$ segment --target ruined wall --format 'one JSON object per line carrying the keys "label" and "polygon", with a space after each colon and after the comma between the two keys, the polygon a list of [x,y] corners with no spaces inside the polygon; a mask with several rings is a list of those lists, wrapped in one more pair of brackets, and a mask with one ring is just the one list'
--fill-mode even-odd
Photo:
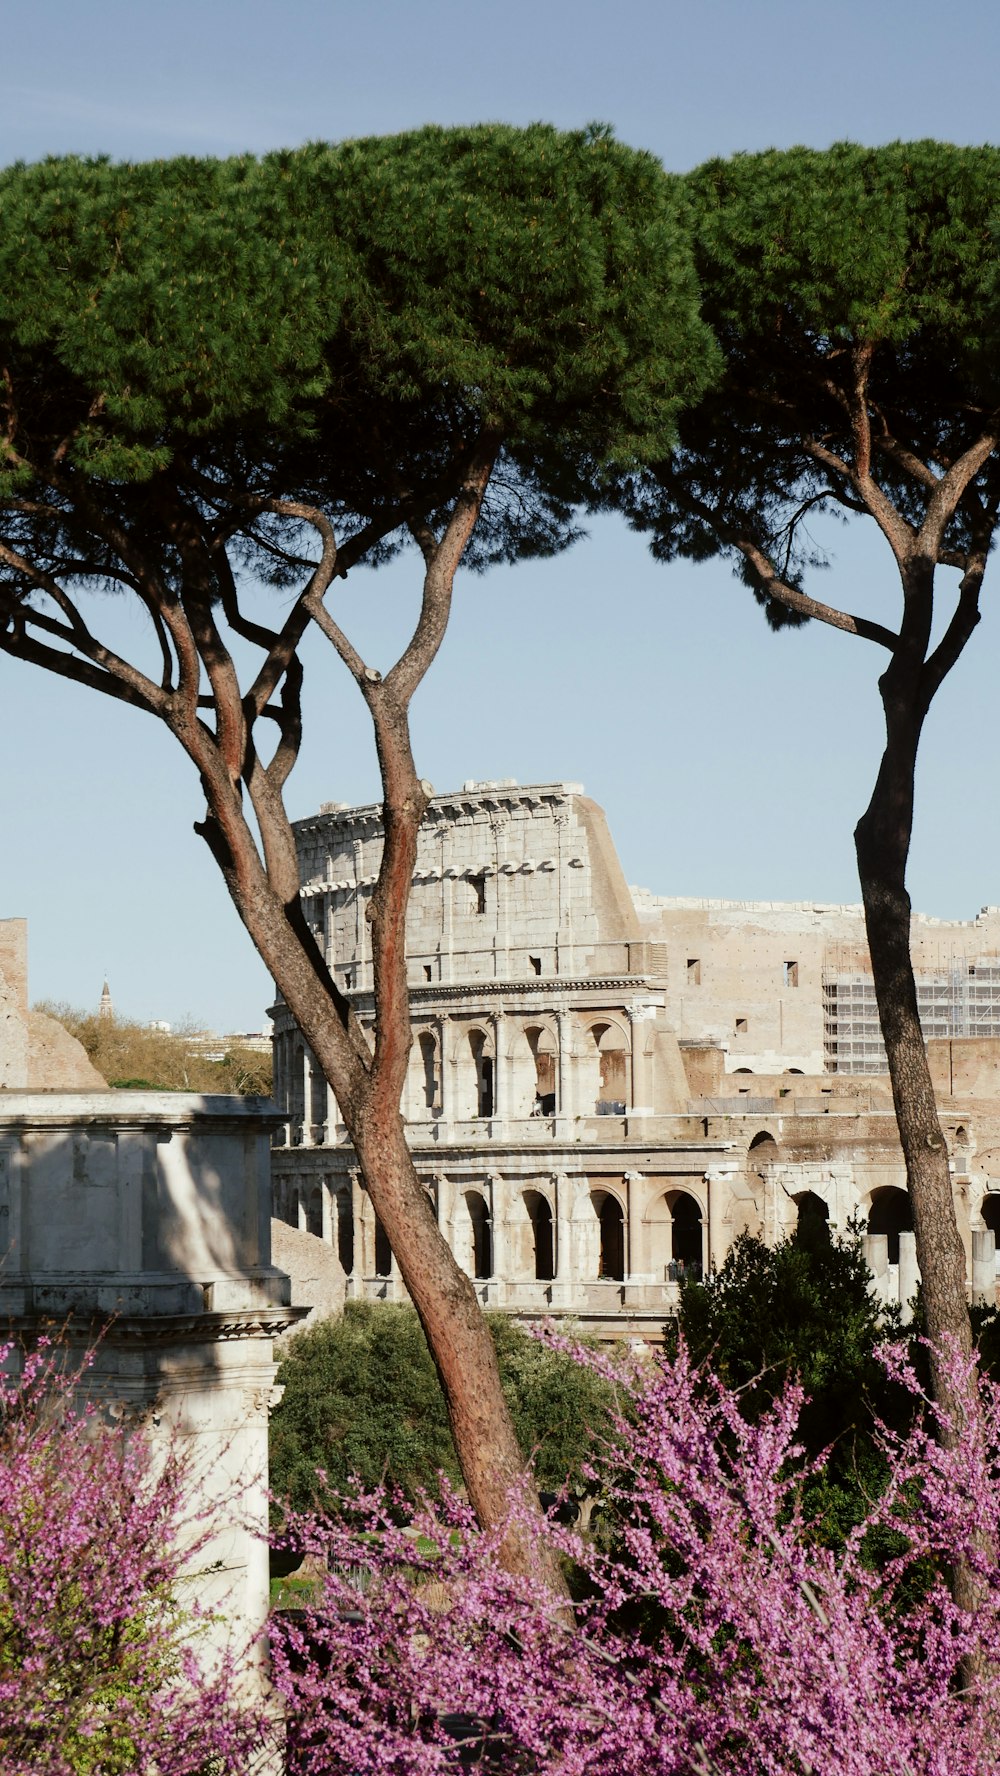
{"label": "ruined wall", "polygon": [[[835,981],[866,980],[870,986],[862,1009],[859,989],[847,988],[847,1004],[841,996],[836,1015],[848,1025],[839,1034],[870,1037],[861,1059],[850,1042],[840,1051],[855,1054],[856,1072],[867,1075],[885,1065],[877,1024],[862,907],[801,902],[746,902],[665,898],[635,887],[632,891],[643,932],[663,949],[670,1016],[681,1040],[724,1048],[727,1072],[819,1074],[833,1065],[831,1006],[823,991]],[[1000,908],[986,907],[971,921],[945,921],[914,913],[911,925],[911,949],[917,981],[947,980],[951,971],[971,977],[969,1017],[993,1018],[1000,1035],[1000,981],[988,986],[977,983],[975,963],[1000,959]],[[952,1017],[952,998],[941,995],[941,1009],[921,999],[921,1014],[933,1035],[941,1035],[944,1025],[931,1022],[935,1015]],[[856,1029],[850,1028],[852,990],[859,1002],[855,1007]]]}
{"label": "ruined wall", "polygon": [[[407,924],[407,950],[412,985],[630,972],[629,948],[642,933],[601,811],[572,784],[519,787],[509,784],[469,784],[462,793],[432,798],[420,833]],[[339,982],[350,992],[371,985],[370,937],[365,915],[382,854],[381,807],[343,808],[332,806],[295,826],[305,910]]]}
{"label": "ruined wall", "polygon": [[23,1089],[34,1091],[106,1091],[106,1082],[93,1066],[81,1044],[55,1019],[28,1009],[27,920],[20,919],[0,920],[0,1087],[10,1090]]}

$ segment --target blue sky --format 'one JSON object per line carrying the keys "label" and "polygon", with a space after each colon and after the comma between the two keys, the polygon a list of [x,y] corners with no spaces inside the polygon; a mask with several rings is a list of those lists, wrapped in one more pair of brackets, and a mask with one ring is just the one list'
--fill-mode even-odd
{"label": "blue sky", "polygon": [[[548,119],[566,128],[601,119],[678,170],[740,149],[931,136],[969,143],[995,139],[1000,13],[956,0],[946,17],[926,0],[839,4],[652,0],[511,0],[504,7],[458,0],[327,0],[176,0],[168,7],[117,0],[0,0],[4,68],[0,163],[71,151],[125,158],[247,151],[444,122]],[[464,579],[446,648],[414,705],[419,768],[442,790],[473,776],[581,780],[607,810],[628,876],[662,893],[857,901],[851,830],[867,799],[880,744],[875,649],[824,629],[772,637],[752,601],[723,568],[656,567],[637,540],[609,521],[559,561]],[[123,1012],[247,1029],[262,1026],[270,987],[192,825],[200,813],[196,782],[168,736],[148,720],[0,658],[0,915],[30,917],[33,995],[95,1005],[105,973]],[[988,590],[986,619],[931,716],[921,760],[911,886],[915,906],[940,916],[965,917],[1000,897],[995,591]],[[368,734],[351,685],[317,649],[307,666],[308,743],[288,796],[295,815],[311,813],[321,800],[374,799],[377,782]],[[352,631],[380,664],[412,613],[416,581],[405,561],[383,575],[353,577]],[[889,615],[895,598],[891,564],[879,544],[840,530],[822,596]],[[117,608],[110,618],[122,640],[139,638],[131,616]]]}

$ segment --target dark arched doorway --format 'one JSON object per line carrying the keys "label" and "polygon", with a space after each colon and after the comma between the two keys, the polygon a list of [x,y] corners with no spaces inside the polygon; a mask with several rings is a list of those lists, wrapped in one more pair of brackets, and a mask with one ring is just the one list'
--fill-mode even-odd
{"label": "dark arched doorway", "polygon": [[899,1264],[899,1237],[902,1232],[911,1232],[913,1228],[912,1210],[908,1192],[892,1186],[879,1189],[873,1193],[867,1228],[870,1235],[886,1235],[888,1243],[888,1263]]}
{"label": "dark arched doorway", "polygon": [[336,1213],[337,1249],[339,1261],[346,1275],[350,1276],[354,1267],[354,1226],[351,1196],[347,1189],[337,1192],[336,1201]]}
{"label": "dark arched doorway", "polygon": [[549,1281],[554,1277],[554,1250],[552,1213],[548,1201],[538,1192],[526,1191],[524,1197],[525,1206],[531,1223],[533,1239],[534,1275],[536,1280]]}
{"label": "dark arched doorway", "polygon": [[829,1220],[829,1209],[827,1204],[816,1192],[804,1191],[793,1197],[797,1207],[796,1241],[802,1246],[812,1249],[830,1243]]}
{"label": "dark arched doorway", "polygon": [[391,1266],[392,1256],[389,1241],[380,1221],[376,1217],[375,1226],[375,1274],[379,1277],[388,1277],[391,1272]]}
{"label": "dark arched doorway", "polygon": [[492,1236],[489,1210],[486,1201],[479,1192],[471,1191],[466,1193],[465,1199],[471,1228],[471,1245],[472,1275],[478,1279],[488,1279],[492,1274]]}
{"label": "dark arched doorway", "polygon": [[598,1214],[600,1233],[598,1276],[604,1279],[625,1280],[625,1234],[623,1209],[616,1198],[607,1193],[601,1193],[593,1198]]}
{"label": "dark arched doorway", "polygon": [[679,1191],[670,1196],[672,1222],[671,1239],[671,1259],[674,1276],[681,1278],[701,1279],[703,1267],[703,1232],[701,1206],[689,1192]]}

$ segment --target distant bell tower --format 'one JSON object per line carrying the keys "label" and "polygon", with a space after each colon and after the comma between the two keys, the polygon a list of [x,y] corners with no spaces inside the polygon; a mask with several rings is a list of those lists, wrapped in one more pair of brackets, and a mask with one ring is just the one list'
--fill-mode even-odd
{"label": "distant bell tower", "polygon": [[114,1010],[109,985],[105,978],[101,995],[98,1015],[101,1020],[114,1020]]}

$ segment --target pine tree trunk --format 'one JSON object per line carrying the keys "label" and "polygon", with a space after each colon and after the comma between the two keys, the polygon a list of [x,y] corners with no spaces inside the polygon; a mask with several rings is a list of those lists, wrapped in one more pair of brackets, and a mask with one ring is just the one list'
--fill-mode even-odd
{"label": "pine tree trunk", "polygon": [[[912,827],[914,771],[923,715],[894,660],[881,681],[887,728],[886,746],[871,801],[854,834],[874,982],[911,1202],[929,1337],[936,1348],[943,1334],[951,1334],[964,1352],[971,1351],[972,1340],[966,1286],[966,1256],[957,1225],[947,1148],[938,1115],[919,1015],[910,948],[910,899],[904,882]],[[934,1362],[935,1395],[947,1405],[938,1362]]]}

